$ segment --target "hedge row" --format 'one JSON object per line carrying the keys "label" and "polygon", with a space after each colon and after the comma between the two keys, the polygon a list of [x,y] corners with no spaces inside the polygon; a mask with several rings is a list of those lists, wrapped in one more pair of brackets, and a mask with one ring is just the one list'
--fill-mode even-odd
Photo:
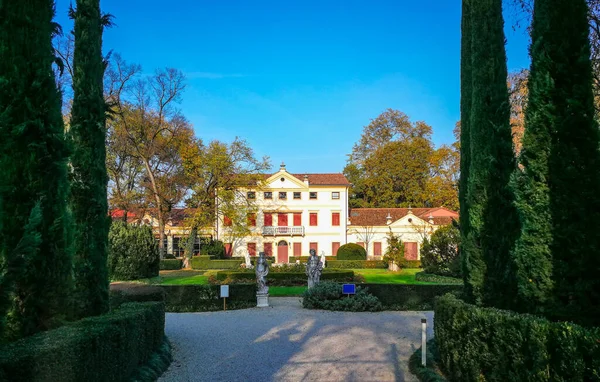
{"label": "hedge row", "polygon": [[128,381],[151,359],[154,352],[160,348],[164,340],[164,304],[160,302],[124,303],[120,308],[105,315],[87,318],[51,331],[43,332],[6,345],[0,348],[0,381]]}
{"label": "hedge row", "polygon": [[405,268],[422,268],[422,265],[420,260],[403,260],[402,267]]}
{"label": "hedge row", "polygon": [[333,260],[327,262],[327,269],[371,269],[378,268],[385,269],[386,267],[385,263],[380,260]]}
{"label": "hedge row", "polygon": [[161,260],[160,261],[160,270],[178,270],[182,268],[183,263],[181,259],[163,259]]}
{"label": "hedge row", "polygon": [[192,257],[191,261],[191,265],[192,269],[238,269],[243,262],[244,264],[244,258],[239,258],[228,260],[212,260],[209,256],[205,256],[201,255]]}
{"label": "hedge row", "polygon": [[380,300],[385,309],[390,310],[432,310],[434,305],[434,301],[436,297],[441,296],[447,293],[460,294],[463,289],[462,285],[419,285],[397,284],[361,284],[361,286],[368,287],[368,291]]}
{"label": "hedge row", "polygon": [[425,282],[432,282],[442,284],[458,284],[462,285],[463,281],[462,279],[444,276],[437,275],[424,272],[419,272],[415,274],[415,280]]}
{"label": "hedge row", "polygon": [[[223,300],[220,296],[220,285],[160,285],[165,293],[165,304],[167,312],[191,312],[214,311],[223,310]],[[256,307],[257,302],[256,297],[256,284],[235,284],[229,286],[229,297],[227,299],[227,309],[240,309],[252,307]]]}
{"label": "hedge row", "polygon": [[444,296],[437,299],[435,309],[435,338],[439,349],[442,367],[450,380],[467,381],[600,381],[600,328],[586,329],[571,323],[551,322],[538,317],[490,308],[481,308],[466,303],[452,296]]}
{"label": "hedge row", "polygon": [[[267,282],[271,285],[306,285],[307,281],[307,277],[305,273],[295,272],[275,272],[267,274]],[[216,273],[216,279],[221,282],[225,281],[248,280],[254,280],[255,276],[254,273],[246,272],[238,272],[222,271]],[[337,270],[335,271],[323,272],[321,276],[321,280],[337,281],[344,282],[351,282],[354,277],[354,271]]]}
{"label": "hedge row", "polygon": [[[310,256],[289,256],[289,261],[288,259],[289,264],[296,263],[296,261],[300,261],[301,264],[306,264]],[[328,265],[329,261],[333,261],[337,260],[337,256],[326,256],[325,259]]]}

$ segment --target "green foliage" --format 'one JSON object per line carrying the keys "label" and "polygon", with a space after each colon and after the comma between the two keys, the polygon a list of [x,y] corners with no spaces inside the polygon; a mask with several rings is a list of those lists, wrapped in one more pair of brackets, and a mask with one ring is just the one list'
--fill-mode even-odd
{"label": "green foliage", "polygon": [[399,236],[395,235],[390,231],[386,239],[387,241],[387,248],[385,253],[383,257],[383,261],[387,268],[392,263],[396,265],[401,268],[404,268],[406,260],[404,256],[404,246]]}
{"label": "green foliage", "polygon": [[463,292],[463,285],[422,285],[400,284],[372,284],[368,283],[363,285],[368,287],[370,292],[379,299],[386,310],[432,310],[435,298],[443,295],[447,293],[451,293],[459,295]]}
{"label": "green foliage", "polygon": [[186,237],[182,239],[181,246],[184,250],[184,253],[187,258],[190,259],[193,257],[194,253],[194,245],[198,237],[198,231],[197,227],[193,227],[190,231],[190,234]]}
{"label": "green foliage", "polygon": [[377,268],[384,269],[386,268],[386,264],[381,260],[332,260],[327,262],[327,269],[373,269]]}
{"label": "green foliage", "polygon": [[452,296],[442,296],[435,301],[435,337],[439,350],[442,368],[450,380],[468,381],[590,381],[600,379],[600,332],[598,328],[586,329],[570,323],[555,323],[534,316],[489,308],[481,308],[466,303]]}
{"label": "green foliage", "polygon": [[447,380],[444,376],[440,374],[439,362],[440,362],[439,352],[434,338],[426,342],[426,364],[424,367],[421,363],[422,353],[422,348],[417,349],[411,356],[408,363],[410,372],[418,378],[420,382],[446,382]]}
{"label": "green foliage", "polygon": [[110,310],[112,311],[118,308],[125,303],[138,302],[164,302],[164,290],[157,286],[151,286],[146,284],[134,283],[115,283],[110,286],[109,298],[110,302]]}
{"label": "green foliage", "polygon": [[239,269],[241,264],[244,262],[244,258],[240,258],[228,260],[212,260],[210,256],[205,255],[201,255],[192,257],[191,261],[191,265],[192,269]]}
{"label": "green foliage", "polygon": [[200,256],[208,256],[212,259],[225,259],[225,248],[223,242],[219,240],[214,240],[210,239],[206,244],[201,243],[200,252]]}
{"label": "green foliage", "polygon": [[75,286],[73,296],[75,317],[83,317],[101,314],[109,310],[108,292],[109,286],[107,264],[108,233],[110,222],[108,215],[107,188],[108,178],[106,164],[106,128],[105,123],[107,107],[104,100],[103,89],[103,80],[105,64],[102,52],[103,17],[100,10],[100,0],[77,0],[77,9],[73,12],[75,41],[73,61],[73,85],[74,95],[69,128],[69,137],[74,145],[71,157],[71,192],[70,205],[75,226],[74,235],[74,270]]}
{"label": "green foliage", "polygon": [[110,277],[114,280],[131,280],[149,278],[158,276],[159,268],[159,257],[157,244],[151,229],[149,226],[139,226],[127,224],[121,221],[114,221],[111,225],[109,233],[109,253],[108,264]]}
{"label": "green foliage", "polygon": [[[267,279],[268,285],[290,286],[295,285],[307,285],[307,277],[304,271],[300,272],[269,272]],[[221,271],[216,274],[216,281],[223,284],[236,283],[255,282],[255,275],[254,271],[240,271],[236,272],[226,271]],[[354,279],[354,272],[349,270],[329,270],[322,273],[321,280],[330,280],[342,282],[352,282]]]}
{"label": "green foliage", "polygon": [[71,218],[66,203],[69,193],[67,161],[70,150],[64,136],[64,125],[61,112],[61,95],[56,85],[52,66],[55,60],[51,41],[57,27],[52,21],[54,14],[54,2],[49,0],[2,2],[0,14],[0,154],[0,222],[0,342],[22,337],[57,326],[69,313],[72,288],[72,257]]}
{"label": "green foliage", "polygon": [[303,307],[309,309],[321,309],[339,311],[357,311],[355,312],[369,311],[373,312],[382,310],[381,304],[377,298],[370,294],[366,288],[357,286],[355,295],[347,296],[342,294],[342,287],[340,284],[328,282],[322,282],[303,292]]}
{"label": "green foliage", "polygon": [[457,278],[437,275],[438,274],[432,274],[424,272],[420,272],[415,274],[415,278],[417,281],[428,282],[432,282],[442,284],[463,284],[463,280],[461,278]]}
{"label": "green foliage", "polygon": [[[219,285],[165,285],[161,286],[165,293],[165,298],[166,310],[169,312],[191,312],[214,311],[223,310],[223,299],[219,297],[220,289]],[[245,308],[256,307],[256,282],[249,284],[234,284],[229,286],[229,293],[230,297],[227,298],[227,309],[241,309]]]}
{"label": "green foliage", "polygon": [[160,260],[160,264],[159,269],[162,270],[177,270],[181,269],[183,264],[182,260],[178,259],[162,259],[164,260]]}
{"label": "green foliage", "polygon": [[149,361],[156,350],[163,344],[165,319],[164,304],[160,302],[126,303],[118,309],[104,315],[87,318],[51,331],[44,332],[9,344],[0,348],[0,380],[17,382],[22,381],[129,381],[136,373],[138,369]]}
{"label": "green foliage", "polygon": [[361,246],[357,244],[353,243],[348,243],[339,247],[337,254],[337,260],[366,260],[367,255],[365,249]]}
{"label": "green foliage", "polygon": [[[306,264],[309,258],[309,256],[299,256],[297,257],[293,256],[289,256],[289,263],[292,264],[297,262],[295,261],[300,261],[301,264]],[[325,257],[326,263],[326,265],[328,265],[330,261],[334,261],[339,259],[335,256],[327,256]]]}
{"label": "green foliage", "polygon": [[169,367],[173,359],[171,351],[171,346],[169,340],[165,337],[163,343],[154,354],[153,353],[149,360],[145,365],[138,369],[136,373],[131,377],[130,381],[135,382],[156,382]]}
{"label": "green foliage", "polygon": [[451,224],[439,228],[432,234],[430,239],[425,238],[421,250],[421,260],[425,272],[442,276],[456,277],[457,278],[462,276],[461,271],[461,264],[458,249],[460,245],[460,230],[455,226]]}

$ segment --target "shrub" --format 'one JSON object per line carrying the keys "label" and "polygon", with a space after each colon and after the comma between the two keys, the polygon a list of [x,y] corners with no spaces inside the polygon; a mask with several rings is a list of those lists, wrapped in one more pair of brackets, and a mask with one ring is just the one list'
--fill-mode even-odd
{"label": "shrub", "polygon": [[109,235],[109,242],[108,265],[110,278],[114,280],[132,280],[155,277],[159,275],[159,254],[157,244],[151,229],[149,226],[143,226],[131,225],[121,221],[113,221],[110,228]]}
{"label": "shrub", "polygon": [[160,261],[160,270],[178,270],[182,268],[182,260],[180,259],[164,259]]}
{"label": "shrub", "polygon": [[328,282],[322,282],[311,288],[305,291],[303,295],[303,307],[309,309],[321,309],[339,311],[381,311],[382,305],[376,297],[368,293],[367,289],[362,287],[356,287],[356,295],[347,296],[342,294],[342,287],[340,284]]}
{"label": "shrub", "polygon": [[422,353],[422,349],[421,347],[414,352],[409,359],[409,371],[413,374],[422,382],[447,382],[446,378],[440,374],[439,365],[439,352],[434,338],[426,343],[426,364],[424,367],[421,363]]}
{"label": "shrub", "polygon": [[110,309],[112,310],[116,309],[125,303],[134,302],[164,302],[164,292],[162,288],[158,286],[153,286],[145,284],[133,283],[114,283],[110,285]]}
{"label": "shrub", "polygon": [[381,302],[385,309],[390,310],[432,310],[434,305],[434,301],[436,297],[449,293],[460,295],[463,289],[462,285],[419,285],[397,284],[363,284],[368,287],[371,294],[377,297]]}
{"label": "shrub", "polygon": [[238,269],[243,262],[244,264],[244,258],[237,258],[226,260],[213,260],[209,257],[211,256],[203,255],[192,257],[191,261],[191,265],[192,269]]}
{"label": "shrub", "polygon": [[219,240],[213,240],[211,239],[206,241],[201,241],[200,255],[204,256],[208,256],[213,259],[225,259],[225,248],[223,242]]}
{"label": "shrub", "polygon": [[[165,301],[166,311],[171,312],[191,312],[214,311],[223,310],[223,299],[219,297],[220,289],[220,285],[161,285],[165,295]],[[229,286],[229,293],[230,297],[227,298],[227,309],[240,309],[252,307],[256,307],[256,283],[250,284],[238,284]]]}
{"label": "shrub", "polygon": [[301,273],[305,272],[306,266],[306,264],[299,264],[293,263],[285,264],[286,263],[282,264],[270,265],[269,272],[272,273]]}
{"label": "shrub", "polygon": [[444,372],[451,380],[470,381],[526,381],[530,380],[543,381],[591,381],[600,379],[600,328],[586,329],[574,324],[563,322],[551,322],[538,317],[490,308],[481,308],[466,303],[452,296],[442,296],[435,301],[435,338],[439,349],[441,362]]}
{"label": "shrub", "polygon": [[422,266],[421,261],[419,260],[408,260],[404,259],[402,263],[403,264],[403,268],[421,268]]}
{"label": "shrub", "polygon": [[463,280],[458,278],[449,277],[426,273],[427,272],[419,272],[415,274],[415,280],[419,281],[428,282],[432,282],[442,284],[463,284]]}
{"label": "shrub", "polygon": [[460,243],[460,232],[458,228],[451,224],[439,228],[432,234],[430,239],[425,238],[421,251],[421,259],[425,272],[442,276],[446,276],[458,278],[462,278],[461,265],[458,247]]}
{"label": "shrub", "polygon": [[164,342],[164,304],[160,302],[126,303],[118,309],[104,315],[86,318],[63,327],[34,335],[6,345],[0,348],[0,381],[128,381],[137,373],[138,369],[147,363]]}
{"label": "shrub", "polygon": [[342,245],[338,250],[337,255],[337,260],[366,260],[367,256],[366,250],[361,246],[357,244],[351,243]]}
{"label": "shrub", "polygon": [[387,238],[387,248],[385,253],[383,257],[384,264],[389,268],[392,263],[401,268],[406,267],[407,263],[404,254],[404,245],[400,239],[399,236],[395,235],[390,231]]}
{"label": "shrub", "polygon": [[[307,275],[303,272],[270,272],[267,276],[268,285],[273,286],[302,285],[307,285]],[[231,283],[240,283],[255,282],[255,273],[252,271],[240,271],[236,272],[226,271],[217,272],[216,278],[217,282],[224,284]],[[333,280],[343,282],[352,282],[354,279],[354,272],[352,271],[333,270],[322,273],[321,280]]]}
{"label": "shrub", "polygon": [[327,269],[363,269],[386,268],[385,263],[381,260],[335,260],[327,262]]}
{"label": "shrub", "polygon": [[[297,262],[295,261],[300,261],[301,265],[307,263],[309,256],[289,256],[289,263],[292,264]],[[337,256],[326,256],[325,258],[326,262],[326,266],[330,262],[328,261],[337,260]]]}

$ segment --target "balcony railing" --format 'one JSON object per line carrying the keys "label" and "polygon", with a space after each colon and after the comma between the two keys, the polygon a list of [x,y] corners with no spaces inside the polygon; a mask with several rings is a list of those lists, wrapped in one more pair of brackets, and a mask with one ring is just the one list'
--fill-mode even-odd
{"label": "balcony railing", "polygon": [[304,235],[304,226],[263,226],[262,233],[263,235],[276,236],[285,236]]}

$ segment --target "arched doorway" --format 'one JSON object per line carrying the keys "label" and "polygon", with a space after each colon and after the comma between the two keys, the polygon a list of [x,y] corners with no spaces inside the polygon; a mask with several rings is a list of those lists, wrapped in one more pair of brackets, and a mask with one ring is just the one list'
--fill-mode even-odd
{"label": "arched doorway", "polygon": [[277,245],[277,263],[288,263],[288,244],[286,241],[282,240]]}

